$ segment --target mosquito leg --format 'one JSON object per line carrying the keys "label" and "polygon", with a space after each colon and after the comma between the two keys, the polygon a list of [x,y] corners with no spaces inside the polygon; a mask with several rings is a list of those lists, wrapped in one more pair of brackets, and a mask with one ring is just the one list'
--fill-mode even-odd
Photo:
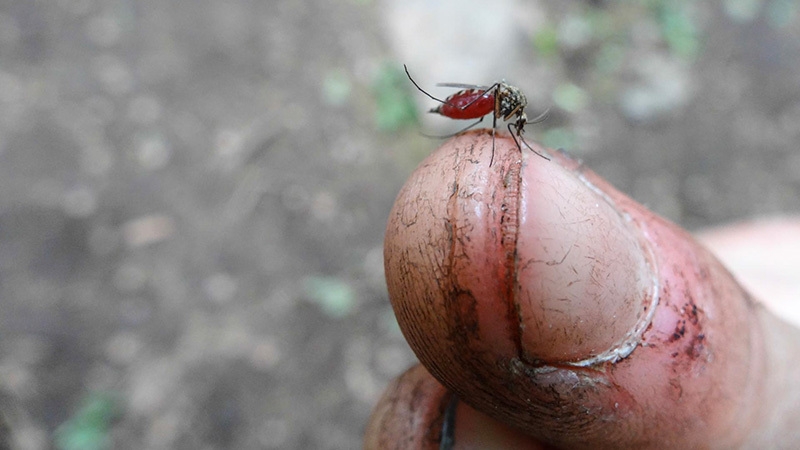
{"label": "mosquito leg", "polygon": [[444,139],[456,136],[472,128],[482,122],[485,116],[483,117],[482,117],[477,121],[462,129],[454,133],[448,135],[440,136],[429,135],[422,133],[421,133],[423,136],[431,138]]}
{"label": "mosquito leg", "polygon": [[521,140],[530,150],[539,156],[548,161],[550,161],[550,158],[533,149],[523,138],[521,133],[517,133],[519,140],[518,140],[511,128],[513,124],[509,123],[508,128],[509,132],[514,140],[520,151],[522,151],[520,141]]}
{"label": "mosquito leg", "polygon": [[409,79],[414,85],[418,90],[430,98],[434,100],[443,104],[447,104],[452,106],[456,106],[450,104],[443,100],[437,98],[433,96],[420,87],[411,76],[408,70],[406,65],[404,63],[404,68],[407,75]]}
{"label": "mosquito leg", "polygon": [[527,143],[522,135],[518,136],[522,142],[533,152],[544,159],[550,162],[550,158],[535,150]]}
{"label": "mosquito leg", "polygon": [[522,151],[521,146],[519,142],[515,136],[515,134],[512,130],[511,128],[511,124],[509,124],[508,127],[509,132],[514,140],[516,145],[520,151],[521,153]]}
{"label": "mosquito leg", "polygon": [[493,163],[493,161],[495,150],[496,125],[497,123],[497,114],[493,114],[492,138],[492,150],[490,159],[490,163],[489,167],[491,167]]}

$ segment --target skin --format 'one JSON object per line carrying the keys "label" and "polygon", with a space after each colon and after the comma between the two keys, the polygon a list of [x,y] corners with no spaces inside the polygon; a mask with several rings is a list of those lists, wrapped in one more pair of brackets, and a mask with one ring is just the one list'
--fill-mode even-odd
{"label": "skin", "polygon": [[745,291],[726,268],[689,234],[626,197],[576,161],[563,154],[533,147],[553,157],[551,163],[516,147],[510,137],[497,137],[494,163],[490,168],[491,134],[478,129],[447,142],[420,165],[403,188],[389,217],[385,245],[385,266],[390,297],[404,335],[422,363],[395,380],[376,407],[365,434],[365,448],[439,448],[444,412],[456,394],[459,400],[455,416],[455,448],[774,448],[800,445],[800,396],[795,385],[800,376],[800,331],[775,317]]}

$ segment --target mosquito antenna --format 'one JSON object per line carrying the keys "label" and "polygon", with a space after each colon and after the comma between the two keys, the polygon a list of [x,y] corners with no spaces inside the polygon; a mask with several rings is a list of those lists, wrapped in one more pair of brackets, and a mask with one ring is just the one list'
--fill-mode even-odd
{"label": "mosquito antenna", "polygon": [[454,133],[442,136],[433,135],[429,135],[424,133],[420,133],[421,135],[429,138],[444,139],[450,138],[458,135],[472,128],[482,122],[484,117],[481,118],[481,119]]}
{"label": "mosquito antenna", "polygon": [[550,112],[550,108],[547,108],[545,111],[534,118],[529,120],[524,123],[527,124],[535,124],[540,123],[546,120],[549,116]]}
{"label": "mosquito antenna", "polygon": [[406,73],[409,79],[414,85],[418,90],[430,98],[434,100],[443,104],[449,104],[445,101],[437,98],[433,96],[420,87],[411,76],[408,70],[406,65],[404,64],[405,73]]}

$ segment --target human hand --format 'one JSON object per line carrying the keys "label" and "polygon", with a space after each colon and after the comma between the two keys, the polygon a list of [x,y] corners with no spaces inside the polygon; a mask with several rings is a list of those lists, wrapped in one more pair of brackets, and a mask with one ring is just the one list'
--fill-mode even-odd
{"label": "human hand", "polygon": [[555,153],[550,163],[524,150],[522,158],[512,139],[497,137],[494,164],[490,168],[491,137],[482,130],[464,134],[446,143],[419,167],[399,195],[389,220],[385,248],[387,285],[402,330],[424,367],[412,368],[393,383],[375,409],[365,436],[365,448],[438,448],[443,435],[454,438],[454,448],[780,448],[800,445],[800,331],[772,315],[745,292],[727,270],[686,232],[635,203],[566,155]]}

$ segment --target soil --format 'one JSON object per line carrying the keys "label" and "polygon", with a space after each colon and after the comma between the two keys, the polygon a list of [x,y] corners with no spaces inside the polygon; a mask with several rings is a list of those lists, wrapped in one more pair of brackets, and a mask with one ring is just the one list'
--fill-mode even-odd
{"label": "soil", "polygon": [[439,141],[420,136],[446,130],[448,120],[427,117],[419,124],[403,105],[412,104],[419,115],[436,104],[408,84],[401,63],[407,62],[417,82],[444,96],[453,91],[433,87],[436,82],[488,83],[504,77],[527,93],[531,111],[552,107],[546,123],[527,126],[527,138],[565,147],[636,199],[691,230],[731,221],[800,210],[800,24],[793,2],[556,2],[540,3],[501,1],[492,7],[464,2],[230,0],[192,2],[60,0],[49,2],[0,2],[0,408],[10,429],[9,448],[222,449],[359,449],[365,421],[385,384],[415,362],[394,321],[382,274],[382,239],[388,211],[405,177]]}

